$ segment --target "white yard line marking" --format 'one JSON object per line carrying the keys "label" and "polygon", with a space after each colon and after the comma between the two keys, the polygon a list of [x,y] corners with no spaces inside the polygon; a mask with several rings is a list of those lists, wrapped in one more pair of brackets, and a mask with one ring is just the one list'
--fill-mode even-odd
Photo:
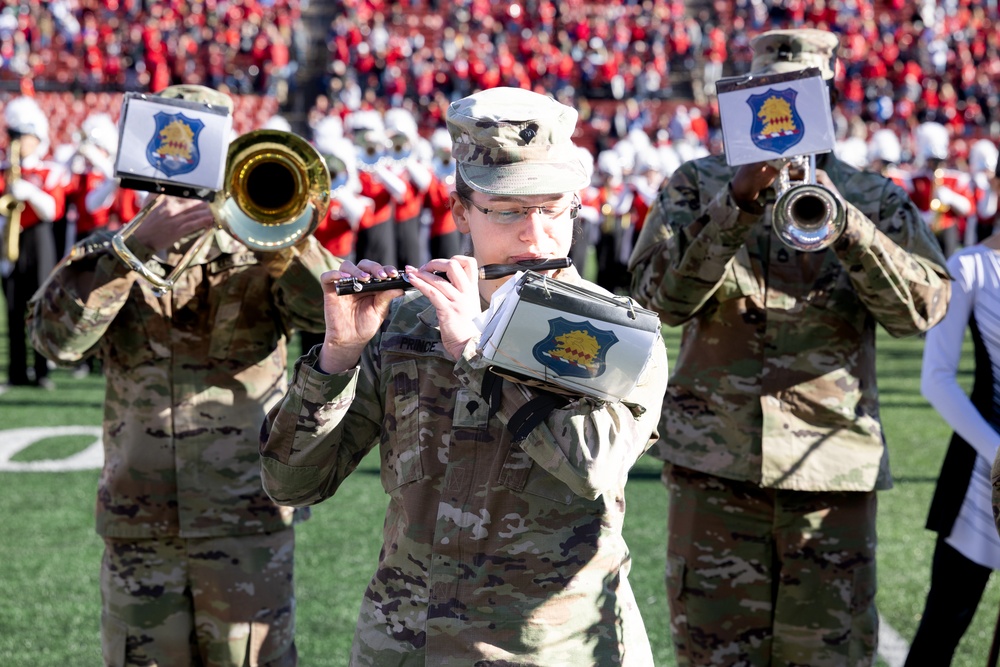
{"label": "white yard line marking", "polygon": [[909,651],[909,644],[879,613],[878,654],[889,667],[902,667]]}

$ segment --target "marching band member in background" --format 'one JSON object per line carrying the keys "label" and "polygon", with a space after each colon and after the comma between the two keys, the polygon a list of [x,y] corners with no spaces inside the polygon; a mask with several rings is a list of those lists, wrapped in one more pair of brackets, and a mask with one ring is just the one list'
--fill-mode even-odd
{"label": "marching band member in background", "polygon": [[[116,204],[120,207],[130,200],[134,203],[135,213],[139,209],[136,191],[119,189],[119,181],[115,177],[114,162],[118,147],[118,128],[108,114],[96,113],[87,117],[81,125],[78,145],[72,147],[72,154],[66,164],[66,219],[71,217],[70,232],[66,235],[67,247],[71,247],[79,240],[84,240],[97,231],[111,225],[113,213],[117,213]],[[79,379],[88,375],[95,369],[96,357],[87,357],[73,372],[73,376]],[[113,219],[117,229],[120,222],[117,216]]]}
{"label": "marching band member in background", "polygon": [[[104,665],[187,665],[292,667],[296,665],[293,522],[306,516],[271,502],[261,488],[257,438],[264,415],[287,387],[286,331],[323,329],[321,274],[339,264],[311,235],[292,248],[270,253],[252,251],[217,226],[208,202],[166,196],[125,242],[138,259],[172,269],[209,228],[208,242],[169,292],[161,293],[125,265],[111,247],[112,232],[105,229],[78,243],[49,276],[30,303],[32,343],[55,362],[74,363],[95,353],[101,358],[106,382],[103,443],[105,460],[97,491],[96,529],[106,544],[101,566],[101,640]],[[202,86],[184,85],[166,88],[160,95],[232,109],[230,96]]]}
{"label": "marching band member in background", "polygon": [[947,258],[961,246],[968,220],[974,209],[969,175],[946,166],[949,155],[950,138],[946,127],[937,122],[924,122],[915,129],[915,142],[914,169],[906,181],[908,193],[937,239]]}
{"label": "marching band member in background", "polygon": [[604,288],[613,292],[627,290],[629,283],[627,264],[632,245],[634,191],[626,186],[620,153],[613,150],[604,150],[597,155],[596,170],[598,185],[598,198],[595,203],[599,212],[599,235],[596,242],[597,276],[596,282]]}
{"label": "marching band member in background", "polygon": [[998,195],[991,182],[996,173],[998,161],[998,149],[991,139],[981,139],[974,143],[970,149],[968,161],[970,174],[970,183],[975,210],[968,223],[965,238],[965,245],[970,246],[993,235],[998,211]]}
{"label": "marching band member in background", "polygon": [[145,193],[127,188],[121,188],[119,180],[115,177],[115,163],[118,147],[118,127],[107,113],[96,113],[87,117],[81,125],[79,143],[71,148],[71,153],[65,161],[67,211],[72,208],[73,222],[72,234],[67,235],[69,247],[96,231],[105,228],[115,231],[136,216],[145,199]]}
{"label": "marching band member in background", "polygon": [[355,249],[358,257],[368,257],[389,265],[396,265],[396,250],[395,227],[393,219],[393,196],[402,196],[406,191],[406,184],[384,165],[389,148],[389,143],[381,114],[374,110],[359,110],[348,115],[344,121],[345,134],[351,139],[357,149],[357,166],[362,195],[373,201],[373,214],[363,219],[358,230]]}
{"label": "marching band member in background", "polygon": [[834,150],[834,154],[842,161],[857,169],[864,169],[868,167],[868,143],[856,134],[837,141]]}
{"label": "marching band member in background", "polygon": [[116,200],[123,196],[120,192],[119,183],[115,176],[114,163],[118,148],[118,128],[109,115],[101,113],[89,115],[81,125],[81,140],[69,168],[77,181],[72,190],[72,195],[67,197],[67,206],[73,206],[76,211],[76,221],[75,240],[83,240],[95,231],[109,225]]}
{"label": "marching band member in background", "polygon": [[[446,116],[460,170],[452,203],[458,228],[471,235],[473,256],[438,259],[404,270],[415,292],[386,291],[339,297],[334,286],[339,278],[390,277],[397,269],[364,259],[326,275],[327,341],[299,360],[287,398],[269,414],[262,430],[261,457],[264,487],[276,502],[303,507],[329,499],[372,447],[380,447],[381,480],[389,499],[379,563],[361,604],[350,661],[351,665],[612,665],[652,667],[653,657],[628,579],[629,555],[621,533],[627,472],[651,441],[657,412],[643,407],[660,403],[665,386],[666,355],[659,338],[639,385],[621,403],[559,394],[496,376],[477,348],[481,333],[474,321],[506,279],[479,280],[478,266],[567,256],[580,192],[588,178],[571,139],[578,112],[545,96],[518,88],[492,88],[450,104]],[[553,277],[603,294],[572,267]]]}
{"label": "marching band member in background", "polygon": [[421,219],[425,198],[432,181],[432,171],[418,157],[418,145],[421,141],[415,120],[411,112],[402,108],[392,108],[385,112],[384,120],[389,147],[385,165],[404,187],[400,192],[397,185],[389,180],[384,181],[393,196],[393,217],[395,224],[396,260],[399,265],[420,265],[427,260],[427,243],[422,232]]}
{"label": "marching band member in background", "polygon": [[578,271],[583,275],[589,275],[588,269],[591,249],[595,247],[600,231],[599,227],[600,219],[600,191],[596,184],[595,159],[593,152],[589,149],[582,146],[576,146],[581,162],[584,166],[587,174],[587,185],[580,191],[581,208],[574,227],[573,241],[569,255]]}
{"label": "marching band member in background", "polygon": [[[338,258],[354,261],[357,232],[363,220],[374,215],[374,205],[372,201],[360,194],[361,189],[356,166],[356,149],[349,140],[339,135],[332,123],[321,121],[315,129],[314,145],[326,161],[331,177],[331,200],[327,214],[313,235],[326,250]],[[324,332],[300,331],[301,348],[304,352],[323,342]]]}
{"label": "marching band member in background", "polygon": [[633,205],[633,231],[629,246],[629,255],[642,228],[649,209],[657,197],[663,182],[662,171],[660,165],[660,155],[655,149],[648,145],[637,150],[632,176],[628,181],[628,185],[635,194]]}
{"label": "marching band member in background", "polygon": [[339,258],[353,260],[358,230],[366,218],[370,219],[374,214],[374,202],[361,194],[361,185],[356,164],[357,154],[354,146],[349,140],[341,136],[337,130],[335,119],[330,118],[320,122],[315,129],[314,145],[326,161],[331,176],[331,203],[325,218],[314,235],[326,249]]}
{"label": "marching band member in background", "polygon": [[73,142],[50,147],[50,161],[54,166],[47,179],[46,186],[57,185],[62,188],[65,204],[62,216],[51,223],[56,247],[55,254],[60,259],[76,240],[77,216],[76,207],[72,202],[81,183],[81,176],[86,167],[84,159],[77,154],[79,138],[75,138]]}
{"label": "marching band member in background", "polygon": [[436,258],[449,258],[462,253],[464,238],[456,226],[451,208],[450,198],[455,188],[456,163],[452,155],[452,142],[451,137],[446,128],[438,128],[432,134],[429,141],[432,152],[431,165],[433,178],[426,194],[425,203],[431,214],[431,221],[429,239],[429,248],[430,256]]}
{"label": "marching band member in background", "polygon": [[902,157],[901,145],[898,137],[894,131],[887,128],[883,128],[874,132],[869,139],[868,144],[867,168],[888,178],[901,188],[906,188],[906,173],[899,168]]}
{"label": "marching band member in background", "polygon": [[[29,300],[55,265],[58,258],[53,222],[65,214],[65,194],[61,182],[64,171],[61,166],[44,160],[49,146],[49,127],[47,119],[33,98],[22,96],[10,100],[3,109],[8,141],[8,157],[0,177],[0,190],[11,205],[8,210],[0,211],[4,217],[3,236],[3,254],[0,258],[0,271],[7,308],[8,348],[8,384],[15,386],[35,386],[53,390],[54,384],[48,376],[48,365],[45,357],[31,350],[33,358],[29,374],[29,350],[26,337],[26,314]],[[18,154],[11,156],[12,141],[19,146]]]}

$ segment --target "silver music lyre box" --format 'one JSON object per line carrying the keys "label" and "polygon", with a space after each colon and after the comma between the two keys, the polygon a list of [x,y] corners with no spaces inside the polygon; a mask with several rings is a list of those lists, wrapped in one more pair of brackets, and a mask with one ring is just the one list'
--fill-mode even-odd
{"label": "silver music lyre box", "polygon": [[611,297],[526,270],[517,281],[484,327],[479,352],[495,366],[513,374],[560,387],[582,395],[610,401],[619,401],[628,396],[643,375],[660,335],[660,322],[655,313],[640,307],[626,297]]}

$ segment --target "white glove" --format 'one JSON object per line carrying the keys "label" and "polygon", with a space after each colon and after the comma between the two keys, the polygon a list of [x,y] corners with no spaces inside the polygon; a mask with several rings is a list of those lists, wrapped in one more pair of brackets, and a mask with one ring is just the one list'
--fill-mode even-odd
{"label": "white glove", "polygon": [[97,172],[107,178],[112,178],[114,175],[114,166],[113,161],[94,145],[85,143],[79,147],[79,152],[83,157],[87,159]]}
{"label": "white glove", "polygon": [[56,206],[54,198],[33,184],[23,179],[19,179],[12,182],[9,186],[9,191],[13,197],[30,205],[41,220],[47,222],[54,221]]}
{"label": "white glove", "polygon": [[955,192],[946,186],[939,186],[936,191],[935,194],[939,201],[960,216],[966,216],[971,213],[972,207],[971,202],[965,197]]}
{"label": "white glove", "polygon": [[404,202],[407,191],[407,184],[399,177],[382,164],[374,169],[374,175],[386,188],[394,200],[400,203]]}
{"label": "white glove", "polygon": [[340,204],[344,217],[355,232],[358,229],[360,221],[368,205],[373,205],[374,203],[370,198],[359,196],[346,191],[342,191],[332,197]]}
{"label": "white glove", "polygon": [[85,200],[86,210],[92,214],[96,212],[110,207],[114,202],[118,189],[119,181],[114,178],[106,177],[86,195]]}
{"label": "white glove", "polygon": [[416,160],[412,158],[406,161],[406,170],[411,182],[418,192],[426,192],[430,185],[432,178],[432,173],[428,167]]}
{"label": "white glove", "polygon": [[19,201],[24,202],[28,202],[32,196],[33,196],[40,190],[28,181],[21,179],[19,179],[12,182],[9,187],[9,191],[12,196]]}

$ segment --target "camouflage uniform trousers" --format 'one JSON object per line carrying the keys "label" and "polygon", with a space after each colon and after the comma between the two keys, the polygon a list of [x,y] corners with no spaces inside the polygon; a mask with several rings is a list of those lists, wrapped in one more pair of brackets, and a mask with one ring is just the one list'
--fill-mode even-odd
{"label": "camouflage uniform trousers", "polygon": [[139,666],[178,667],[293,667],[298,663],[294,637],[295,604],[293,584],[294,529],[271,533],[191,539],[172,537],[139,540],[106,538],[101,575],[102,609],[101,632],[104,663],[109,667]]}
{"label": "camouflage uniform trousers", "polygon": [[876,576],[876,492],[805,492],[763,488],[753,483],[729,480],[666,463],[662,476],[669,492],[666,582],[671,618],[671,629],[679,666],[685,665],[851,667],[873,665],[877,645]]}

